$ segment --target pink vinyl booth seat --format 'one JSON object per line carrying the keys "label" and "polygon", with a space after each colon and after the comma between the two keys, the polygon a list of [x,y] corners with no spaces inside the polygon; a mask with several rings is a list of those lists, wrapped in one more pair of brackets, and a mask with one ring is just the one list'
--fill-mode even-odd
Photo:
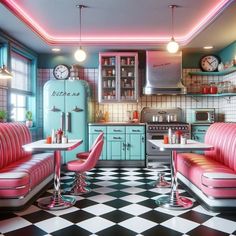
{"label": "pink vinyl booth seat", "polygon": [[177,156],[177,175],[179,179],[196,197],[205,207],[211,210],[236,210],[236,123],[214,123],[209,128],[205,137],[205,143],[213,145],[214,149],[210,151],[205,151],[204,155],[192,153],[179,153]]}
{"label": "pink vinyl booth seat", "polygon": [[8,210],[12,209],[17,210],[23,209],[33,198],[37,194],[53,179],[54,167],[53,157],[51,153],[46,153],[34,154],[25,151],[21,146],[31,142],[31,135],[29,129],[24,124],[15,122],[13,123],[0,123],[0,208]]}

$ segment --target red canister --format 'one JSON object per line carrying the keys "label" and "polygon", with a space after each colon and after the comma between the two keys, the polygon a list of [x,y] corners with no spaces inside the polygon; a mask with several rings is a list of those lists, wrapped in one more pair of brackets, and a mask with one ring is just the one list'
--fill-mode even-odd
{"label": "red canister", "polygon": [[133,120],[138,120],[139,118],[139,114],[137,110],[136,109],[133,113]]}
{"label": "red canister", "polygon": [[211,83],[210,88],[210,94],[216,94],[217,92],[217,85],[216,87],[215,83]]}
{"label": "red canister", "polygon": [[203,84],[202,87],[202,94],[209,94],[210,92],[210,88],[208,84]]}

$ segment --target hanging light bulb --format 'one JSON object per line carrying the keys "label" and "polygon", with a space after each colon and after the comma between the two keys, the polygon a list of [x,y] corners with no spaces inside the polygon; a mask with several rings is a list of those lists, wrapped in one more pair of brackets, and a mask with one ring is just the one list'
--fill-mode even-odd
{"label": "hanging light bulb", "polygon": [[167,47],[166,46],[168,52],[171,53],[176,53],[179,49],[179,44],[175,41],[174,36],[174,8],[179,7],[176,5],[169,5],[170,9],[171,7],[172,13],[172,36],[170,41],[168,42]]}
{"label": "hanging light bulb", "polygon": [[172,37],[170,41],[167,45],[167,48],[168,52],[172,53],[176,53],[179,49],[179,44],[175,41],[176,40]]}
{"label": "hanging light bulb", "polygon": [[80,47],[81,48],[77,49],[74,55],[75,59],[79,62],[81,62],[85,60],[87,55],[86,56],[86,52]]}
{"label": "hanging light bulb", "polygon": [[0,79],[12,79],[13,77],[14,76],[10,73],[5,65],[4,64],[2,68],[0,68]]}
{"label": "hanging light bulb", "polygon": [[78,48],[74,54],[75,59],[79,62],[81,62],[85,60],[86,58],[86,52],[82,49],[81,44],[81,12],[82,8],[86,7],[83,5],[77,5],[75,6],[79,8],[80,22],[80,37],[79,42],[80,40],[80,45],[79,50]]}

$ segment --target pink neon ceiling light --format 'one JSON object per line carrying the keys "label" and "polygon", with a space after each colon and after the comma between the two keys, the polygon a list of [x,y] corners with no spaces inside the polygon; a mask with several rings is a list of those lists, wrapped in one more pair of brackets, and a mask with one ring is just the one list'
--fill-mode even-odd
{"label": "pink neon ceiling light", "polygon": [[[2,4],[3,4],[15,15],[37,34],[47,43],[50,45],[63,44],[72,45],[70,44],[75,44],[79,42],[79,37],[65,36],[53,35],[48,32],[25,11],[20,5],[18,5],[16,0],[2,0]],[[92,37],[83,37],[81,41],[85,45],[92,45],[107,44],[105,45],[114,44],[127,44],[132,43],[141,45],[144,44],[146,45],[151,44],[160,44],[168,42],[170,38],[170,36],[145,37],[143,36],[132,37],[128,36],[123,36],[111,37],[107,36],[101,37],[94,36]],[[206,16],[202,18],[202,20],[192,27],[192,28],[186,35],[180,36],[175,36],[175,40],[182,45],[186,45],[190,41],[211,22],[234,0],[220,0]]]}

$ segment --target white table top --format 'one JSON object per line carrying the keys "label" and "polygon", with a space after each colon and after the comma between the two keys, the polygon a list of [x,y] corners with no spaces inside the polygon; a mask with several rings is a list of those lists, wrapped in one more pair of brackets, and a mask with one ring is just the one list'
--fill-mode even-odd
{"label": "white table top", "polygon": [[199,150],[212,150],[214,147],[211,145],[203,143],[198,142],[194,140],[189,140],[191,139],[187,140],[187,144],[165,144],[164,145],[163,140],[147,140],[150,142],[154,145],[158,147],[161,151],[168,150],[184,151]]}
{"label": "white table top", "polygon": [[72,150],[81,144],[83,141],[82,139],[70,140],[66,143],[65,144],[59,143],[47,144],[45,139],[43,140],[41,140],[27,144],[22,146],[26,151],[30,151],[34,150],[37,151],[53,151],[57,150],[61,151]]}

